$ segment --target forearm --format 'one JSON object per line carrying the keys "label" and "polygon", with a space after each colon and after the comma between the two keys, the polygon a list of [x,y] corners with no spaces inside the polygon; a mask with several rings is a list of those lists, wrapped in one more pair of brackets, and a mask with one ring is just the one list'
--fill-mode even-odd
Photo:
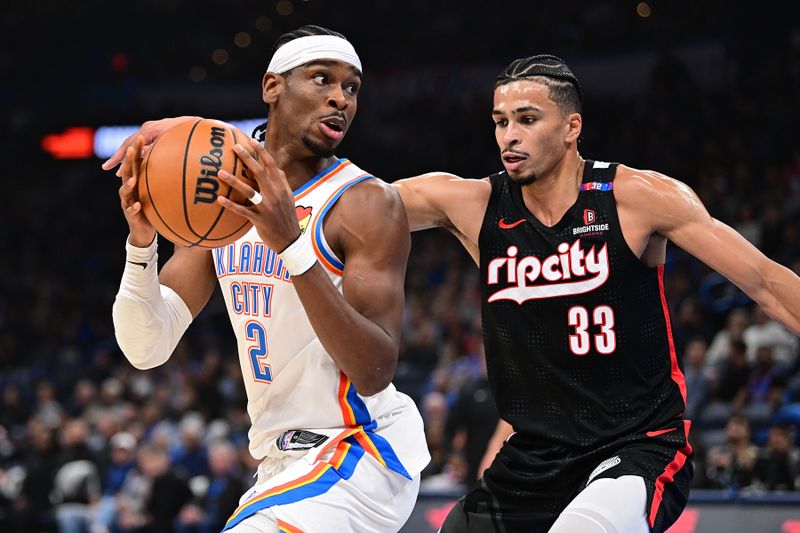
{"label": "forearm", "polygon": [[388,386],[394,374],[398,353],[397,344],[387,332],[353,308],[332,283],[324,269],[319,263],[315,266],[303,274],[292,278],[293,284],[314,330],[320,341],[337,365],[349,378],[359,393],[365,396],[376,394]]}
{"label": "forearm", "polygon": [[446,225],[446,217],[437,209],[432,204],[422,191],[425,184],[426,176],[395,181],[392,185],[400,194],[408,220],[409,230],[413,232],[430,228],[444,226]]}
{"label": "forearm", "polygon": [[800,335],[800,278],[789,269],[772,261],[763,271],[763,284],[753,297],[770,317],[782,323],[796,335]]}
{"label": "forearm", "polygon": [[169,357],[192,319],[191,313],[182,300],[172,289],[159,284],[157,273],[157,259],[155,240],[151,245],[145,248],[138,248],[128,243],[126,247],[127,253],[125,269],[112,311],[116,339],[123,353],[133,366],[139,369],[148,369],[164,363]]}

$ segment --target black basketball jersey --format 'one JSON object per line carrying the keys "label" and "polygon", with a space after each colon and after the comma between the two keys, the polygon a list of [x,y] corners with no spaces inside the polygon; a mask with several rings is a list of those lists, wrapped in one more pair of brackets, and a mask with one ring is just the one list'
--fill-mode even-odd
{"label": "black basketball jersey", "polygon": [[681,418],[685,407],[685,385],[672,340],[663,286],[663,267],[649,268],[629,248],[622,235],[613,190],[616,164],[586,161],[579,197],[555,226],[545,226],[525,208],[520,187],[503,172],[491,176],[492,192],[479,236],[483,329],[489,377],[501,417],[510,423],[528,446],[542,450],[565,449],[578,453],[663,426]]}

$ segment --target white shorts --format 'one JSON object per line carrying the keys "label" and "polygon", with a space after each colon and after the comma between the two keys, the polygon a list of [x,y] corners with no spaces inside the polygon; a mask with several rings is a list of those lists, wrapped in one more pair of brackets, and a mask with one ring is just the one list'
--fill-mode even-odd
{"label": "white shorts", "polygon": [[269,477],[260,475],[259,480],[240,500],[240,505],[228,521],[225,531],[232,533],[251,533],[258,532],[319,533],[335,531],[339,533],[396,533],[408,519],[415,504],[419,488],[419,475],[409,479],[387,468],[357,445],[342,441],[335,448],[323,454],[316,461],[313,452],[300,457]]}

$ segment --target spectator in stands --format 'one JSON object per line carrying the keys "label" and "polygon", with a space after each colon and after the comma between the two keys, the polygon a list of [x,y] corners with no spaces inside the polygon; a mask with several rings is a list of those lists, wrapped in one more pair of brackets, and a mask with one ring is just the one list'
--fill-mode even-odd
{"label": "spectator in stands", "polygon": [[695,420],[698,415],[709,399],[710,393],[710,382],[709,373],[706,363],[706,353],[707,343],[703,337],[695,337],[687,343],[684,356],[684,371],[686,387],[686,403],[685,416],[690,420]]}
{"label": "spectator in stands", "polygon": [[92,533],[104,533],[110,530],[116,519],[117,510],[116,503],[116,495],[121,491],[126,478],[136,465],[136,449],[137,443],[135,438],[130,432],[118,432],[111,437],[109,444],[110,462],[106,468],[102,484],[102,496],[98,504],[93,520]]}
{"label": "spectator in stands", "polygon": [[752,370],[747,361],[746,354],[747,347],[745,343],[739,340],[731,341],[731,347],[726,359],[722,362],[718,377],[714,381],[712,385],[713,395],[715,399],[724,402],[735,402],[742,403],[744,398],[739,399],[744,393],[745,387],[749,380]]}
{"label": "spectator in stands", "polygon": [[753,472],[755,486],[768,490],[793,491],[798,489],[798,482],[800,482],[800,449],[792,444],[791,432],[790,428],[784,425],[773,425],[769,430],[768,438],[765,448],[759,450]]}
{"label": "spectator in stands", "polygon": [[187,481],[171,470],[168,453],[161,446],[145,445],[138,453],[138,469],[142,478],[136,482],[140,484],[135,505],[123,507],[118,524],[122,530],[139,533],[172,533],[173,523],[182,508],[192,497]]}
{"label": "spectator in stands", "polygon": [[725,328],[718,331],[714,336],[707,352],[706,365],[717,367],[724,361],[731,348],[732,341],[741,340],[749,321],[747,311],[742,308],[734,308],[728,315]]}
{"label": "spectator in stands", "polygon": [[[466,463],[465,477],[461,481],[467,488],[471,488],[477,481],[479,477],[479,469],[484,453],[497,425],[498,415],[496,405],[493,399],[484,364],[482,375],[476,378],[467,380],[458,391],[455,402],[447,415],[444,436],[445,455],[449,456],[454,452],[460,453]],[[457,434],[463,436],[458,440],[460,445],[455,446]]]}
{"label": "spectator in stands", "polygon": [[16,525],[13,531],[28,532],[56,531],[50,494],[53,487],[53,480],[59,464],[57,444],[54,437],[54,431],[38,418],[34,417],[27,423],[28,439],[28,447],[24,450],[25,456],[23,464],[25,472],[25,477],[19,494],[13,504],[16,515],[15,519]]}
{"label": "spectator in stands", "polygon": [[61,434],[62,446],[59,459],[59,465],[54,478],[53,490],[50,496],[51,501],[55,504],[55,515],[60,533],[83,533],[88,530],[91,519],[91,509],[99,500],[101,493],[101,482],[97,458],[89,449],[87,443],[89,430],[87,422],[81,418],[74,418],[65,421]]}
{"label": "spectator in stands", "polygon": [[743,334],[743,339],[748,347],[748,359],[751,363],[755,362],[757,350],[764,345],[772,348],[772,355],[776,364],[783,368],[792,368],[798,356],[798,338],[777,322],[769,318],[760,306],[755,306],[752,315],[752,324],[746,328]]}
{"label": "spectator in stands", "polygon": [[752,373],[747,383],[745,403],[760,403],[769,401],[769,392],[775,380],[780,379],[780,371],[777,367],[774,360],[772,347],[767,345],[763,345],[757,348],[755,358],[755,362]]}
{"label": "spectator in stands", "polygon": [[201,417],[195,412],[184,417],[179,426],[179,442],[171,449],[170,454],[172,464],[187,479],[197,476],[204,476],[209,474],[208,452],[203,442],[203,438],[205,431],[205,425]]}
{"label": "spectator in stands", "polygon": [[727,444],[713,447],[708,450],[706,457],[707,477],[715,488],[728,489],[737,489],[745,487],[751,484],[753,476],[753,471],[757,454],[757,448],[751,441],[750,426],[748,420],[740,415],[734,415],[727,424],[726,429]]}
{"label": "spectator in stands", "polygon": [[175,523],[175,530],[179,533],[217,533],[223,529],[227,520],[237,508],[242,493],[247,489],[237,457],[236,449],[227,441],[216,441],[209,446],[208,456],[211,473],[208,486],[203,497],[183,507]]}
{"label": "spectator in stands", "polygon": [[28,404],[23,397],[22,391],[18,385],[14,383],[8,383],[2,390],[2,405],[0,405],[0,425],[11,431],[16,426],[24,426],[30,418],[30,410]]}

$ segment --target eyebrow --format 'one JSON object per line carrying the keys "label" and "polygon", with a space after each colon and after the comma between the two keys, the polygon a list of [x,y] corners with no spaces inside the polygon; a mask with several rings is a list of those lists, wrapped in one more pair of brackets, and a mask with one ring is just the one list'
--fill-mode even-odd
{"label": "eyebrow", "polygon": [[303,66],[306,67],[322,66],[332,68],[338,64],[343,63],[349,67],[353,74],[363,80],[363,76],[361,72],[354,66],[347,63],[342,62],[334,60],[320,59],[316,59],[304,64]]}
{"label": "eyebrow", "polygon": [[[534,106],[524,106],[511,111],[512,114],[518,114],[528,112],[539,112],[543,111],[538,107]],[[501,115],[505,113],[497,109],[493,109],[492,115]]]}

